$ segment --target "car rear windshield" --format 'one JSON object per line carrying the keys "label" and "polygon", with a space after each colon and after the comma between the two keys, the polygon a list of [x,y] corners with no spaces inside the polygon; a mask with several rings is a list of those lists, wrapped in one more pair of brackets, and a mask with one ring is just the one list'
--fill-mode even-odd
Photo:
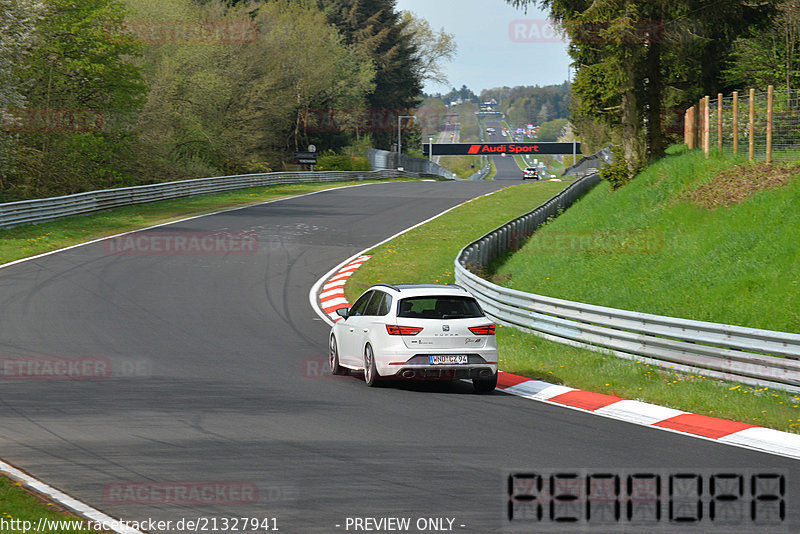
{"label": "car rear windshield", "polygon": [[437,319],[450,319],[484,317],[483,312],[475,299],[471,297],[459,296],[422,296],[402,299],[399,304],[397,317],[410,318]]}

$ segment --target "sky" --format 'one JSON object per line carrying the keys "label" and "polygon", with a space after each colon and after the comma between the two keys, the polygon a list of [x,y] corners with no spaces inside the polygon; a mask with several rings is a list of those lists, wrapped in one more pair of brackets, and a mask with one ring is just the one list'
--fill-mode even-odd
{"label": "sky", "polygon": [[446,86],[427,83],[424,89],[426,93],[446,93],[453,87],[466,85],[478,95],[482,89],[505,86],[561,84],[568,79],[570,59],[567,53],[567,46],[552,30],[547,23],[547,13],[529,5],[527,14],[509,5],[503,0],[396,0],[397,11],[408,10],[427,20],[436,32],[443,28],[447,32],[455,35],[458,48],[455,58],[444,67],[450,84]]}

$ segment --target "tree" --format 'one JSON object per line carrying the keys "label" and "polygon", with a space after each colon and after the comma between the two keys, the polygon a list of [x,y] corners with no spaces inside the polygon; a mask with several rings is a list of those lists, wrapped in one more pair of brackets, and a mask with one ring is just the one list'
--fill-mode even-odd
{"label": "tree", "polygon": [[415,76],[422,81],[429,80],[442,85],[447,84],[447,79],[443,71],[442,62],[450,60],[455,56],[457,48],[454,35],[446,33],[443,28],[436,33],[426,20],[409,11],[402,11],[401,23],[404,28],[404,35],[410,42],[415,50],[413,57],[414,71]]}
{"label": "tree", "polygon": [[[370,57],[376,69],[373,90],[366,96],[369,108],[378,113],[387,111],[396,115],[407,115],[420,104],[422,90],[421,72],[417,65],[418,54],[406,24],[395,10],[394,0],[319,0],[320,5],[333,25],[339,30],[345,44],[352,45]],[[394,138],[394,132],[381,128],[372,135],[379,148],[389,148]]]}
{"label": "tree", "polygon": [[24,72],[18,71],[18,66],[25,62],[31,50],[37,42],[35,26],[42,16],[44,5],[38,0],[0,0],[0,193],[4,187],[4,183],[12,171],[14,164],[14,157],[17,140],[15,135],[6,129],[13,130],[13,125],[20,119],[15,112],[25,107],[26,103],[24,92]]}
{"label": "tree", "polygon": [[42,119],[41,123],[19,135],[25,153],[20,156],[20,168],[12,186],[20,192],[72,193],[90,188],[123,185],[125,181],[124,162],[130,161],[133,135],[129,127],[144,101],[146,89],[139,70],[131,60],[142,52],[140,46],[126,37],[123,26],[126,10],[118,0],[44,0],[46,15],[36,24],[40,40],[19,68],[26,81],[24,94],[29,111]]}
{"label": "tree", "polygon": [[256,25],[250,38],[229,42],[150,45],[145,52],[145,71],[151,91],[137,128],[148,157],[143,159],[140,173],[169,178],[225,173],[260,172],[280,168],[287,155],[311,142],[327,150],[341,136],[348,140],[347,134],[318,128],[308,122],[318,110],[363,108],[365,94],[371,90],[374,71],[371,61],[353,47],[344,44],[336,30],[313,3],[282,0],[253,4],[243,3],[232,7],[215,0],[199,5],[191,0],[129,0],[136,4],[136,17],[147,20],[177,17],[183,21],[216,21],[221,26],[243,23]]}
{"label": "tree", "polygon": [[750,35],[737,39],[734,45],[733,56],[724,74],[727,82],[740,89],[754,87],[765,91],[768,85],[783,86],[788,90],[800,87],[800,6],[796,0],[783,0],[777,7],[778,11],[774,19],[774,24],[762,30],[752,31]]}
{"label": "tree", "polygon": [[[684,2],[654,2],[642,0],[505,0],[510,4],[520,7],[537,4],[550,9],[551,18],[563,27],[571,41],[569,51],[578,69],[573,86],[579,113],[603,120],[614,132],[615,141],[620,144],[628,167],[628,174],[631,178],[647,159],[663,156],[665,145],[661,123],[663,105],[668,96],[675,100],[692,101],[697,93],[709,92],[721,86],[721,68],[737,35],[768,20],[772,12],[774,0],[692,0]],[[692,46],[686,46],[686,37],[692,38]]]}

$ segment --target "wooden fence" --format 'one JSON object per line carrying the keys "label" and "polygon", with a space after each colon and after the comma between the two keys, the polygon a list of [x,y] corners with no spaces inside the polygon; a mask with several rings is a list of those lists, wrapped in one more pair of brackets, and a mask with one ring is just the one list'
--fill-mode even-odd
{"label": "wooden fence", "polygon": [[721,153],[738,154],[746,149],[750,161],[763,156],[768,164],[775,158],[800,158],[800,93],[796,89],[776,92],[771,84],[765,93],[750,89],[748,93],[741,95],[736,91],[728,98],[719,93],[713,101],[708,95],[699,100],[698,104],[686,110],[684,116],[684,141],[690,150],[701,146],[707,157],[713,149]]}

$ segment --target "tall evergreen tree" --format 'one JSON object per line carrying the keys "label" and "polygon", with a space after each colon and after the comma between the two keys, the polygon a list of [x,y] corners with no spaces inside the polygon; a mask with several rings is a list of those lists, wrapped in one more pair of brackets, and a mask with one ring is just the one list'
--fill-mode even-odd
{"label": "tall evergreen tree", "polygon": [[[368,106],[380,116],[395,115],[408,115],[420,104],[422,93],[422,83],[415,65],[416,50],[406,30],[407,23],[395,9],[395,0],[320,0],[320,5],[324,10],[330,22],[336,26],[347,44],[355,45],[365,51],[372,60],[376,69],[374,90],[367,96]],[[387,123],[381,125],[372,136],[378,148],[390,148],[394,135],[391,125]]]}

